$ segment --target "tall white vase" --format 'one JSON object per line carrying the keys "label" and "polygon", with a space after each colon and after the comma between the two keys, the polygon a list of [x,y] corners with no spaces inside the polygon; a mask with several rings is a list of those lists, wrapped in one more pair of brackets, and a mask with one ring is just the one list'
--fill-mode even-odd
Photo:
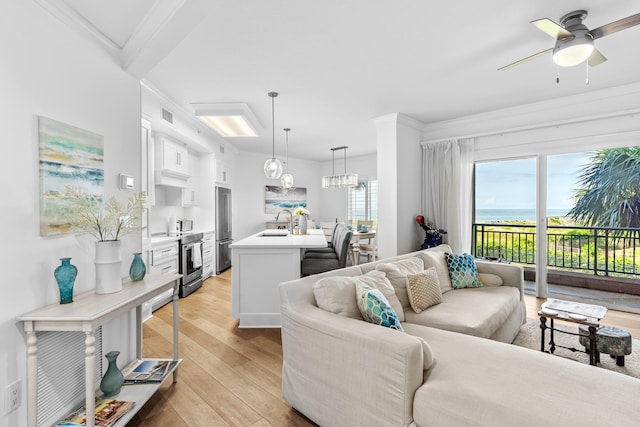
{"label": "tall white vase", "polygon": [[95,294],[108,294],[118,292],[122,290],[122,286],[121,267],[122,263],[121,252],[121,241],[97,241],[95,247],[96,247],[95,264],[96,279]]}
{"label": "tall white vase", "polygon": [[300,215],[299,219],[299,223],[300,233],[304,235],[308,234],[307,233],[308,224],[306,215]]}

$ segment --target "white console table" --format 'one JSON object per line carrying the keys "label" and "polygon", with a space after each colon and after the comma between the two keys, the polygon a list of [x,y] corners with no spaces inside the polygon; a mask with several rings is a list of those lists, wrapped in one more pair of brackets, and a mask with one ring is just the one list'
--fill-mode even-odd
{"label": "white console table", "polygon": [[[26,333],[27,361],[27,383],[28,427],[37,427],[37,340],[36,331],[80,331],[85,333],[85,402],[88,415],[95,412],[95,368],[96,364],[95,343],[95,332],[97,328],[110,320],[136,308],[136,358],[142,358],[143,325],[142,310],[143,303],[173,287],[173,359],[178,361],[178,325],[179,313],[178,296],[179,274],[147,275],[142,281],[124,283],[121,291],[116,293],[101,295],[96,294],[92,291],[74,296],[74,303],[64,304],[54,303],[18,317],[18,320],[23,322]],[[161,384],[144,384],[146,385],[125,386],[118,396],[118,400],[132,400],[136,402],[135,407],[121,418],[116,425],[124,426],[153,394]],[[94,427],[94,417],[87,417],[87,427]],[[177,371],[173,371],[173,381],[177,382]]]}

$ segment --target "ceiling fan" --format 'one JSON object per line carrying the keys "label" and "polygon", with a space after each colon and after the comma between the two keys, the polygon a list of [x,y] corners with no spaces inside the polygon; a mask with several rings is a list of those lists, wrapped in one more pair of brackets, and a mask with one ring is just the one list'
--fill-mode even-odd
{"label": "ceiling fan", "polygon": [[588,15],[586,10],[576,10],[563,16],[558,24],[547,18],[531,21],[536,27],[556,40],[555,46],[509,64],[498,69],[498,71],[503,71],[544,55],[551,52],[556,65],[566,67],[573,66],[586,61],[589,66],[596,66],[607,60],[594,46],[594,40],[640,24],[640,13],[615,21],[592,30],[588,29],[582,22]]}

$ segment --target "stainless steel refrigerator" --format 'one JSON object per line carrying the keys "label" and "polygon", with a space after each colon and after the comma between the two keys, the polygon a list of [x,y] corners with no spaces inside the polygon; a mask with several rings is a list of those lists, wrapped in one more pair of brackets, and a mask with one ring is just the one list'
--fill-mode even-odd
{"label": "stainless steel refrigerator", "polygon": [[216,228],[215,232],[216,240],[216,275],[231,267],[231,250],[229,246],[232,242],[232,221],[231,189],[223,187],[216,187]]}

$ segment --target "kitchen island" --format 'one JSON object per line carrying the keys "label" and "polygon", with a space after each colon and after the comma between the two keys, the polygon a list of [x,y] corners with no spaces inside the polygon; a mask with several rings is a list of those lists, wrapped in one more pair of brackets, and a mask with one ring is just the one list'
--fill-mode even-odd
{"label": "kitchen island", "polygon": [[232,258],[232,315],[240,320],[239,328],[258,328],[281,327],[278,285],[283,282],[296,279],[301,277],[301,262],[304,249],[327,247],[327,242],[322,230],[312,229],[305,235],[293,235],[279,236],[265,235],[275,230],[266,230],[231,244]]}

